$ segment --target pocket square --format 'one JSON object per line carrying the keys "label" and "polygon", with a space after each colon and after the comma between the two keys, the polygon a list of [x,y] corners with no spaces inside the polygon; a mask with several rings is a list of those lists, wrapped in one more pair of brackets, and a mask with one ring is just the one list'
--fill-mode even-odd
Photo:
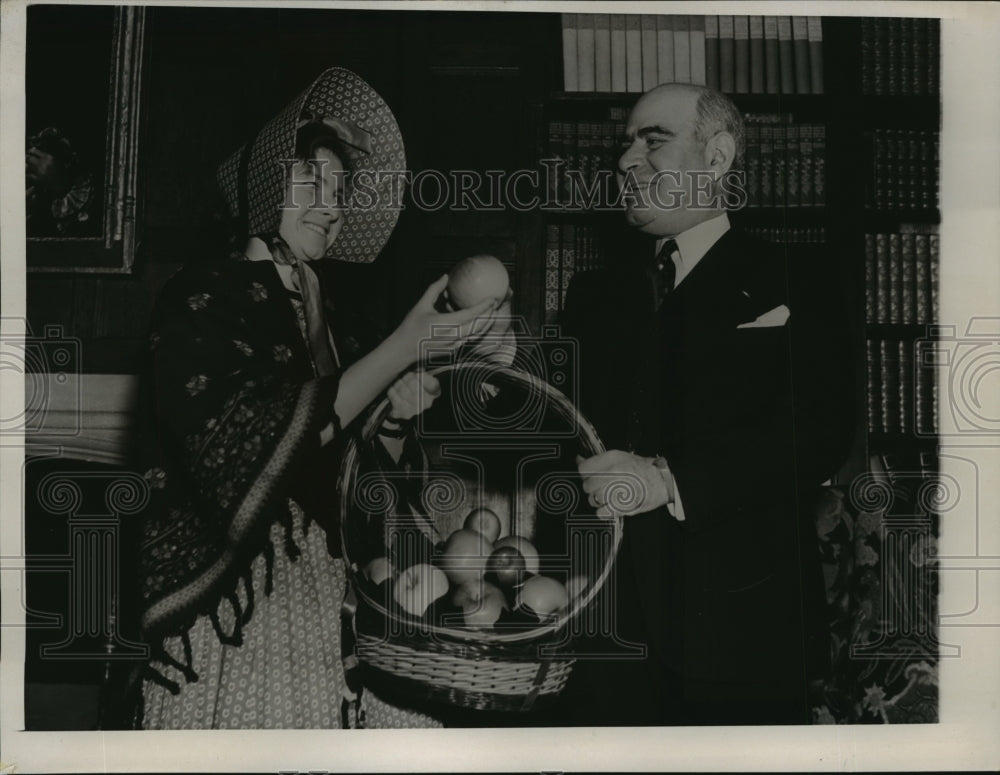
{"label": "pocket square", "polygon": [[753,321],[737,325],[737,328],[755,328],[776,327],[783,326],[787,321],[790,316],[790,309],[785,305],[781,305],[764,313]]}

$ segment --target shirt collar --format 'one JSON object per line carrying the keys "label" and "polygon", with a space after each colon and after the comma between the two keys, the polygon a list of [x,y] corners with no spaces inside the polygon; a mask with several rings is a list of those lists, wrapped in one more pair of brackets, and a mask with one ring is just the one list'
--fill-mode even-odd
{"label": "shirt collar", "polygon": [[[702,222],[691,228],[673,237],[676,243],[679,255],[675,253],[674,262],[676,266],[675,287],[684,279],[711,248],[730,228],[728,213],[724,212],[717,216]],[[663,237],[656,241],[656,253],[658,253],[669,237]]]}

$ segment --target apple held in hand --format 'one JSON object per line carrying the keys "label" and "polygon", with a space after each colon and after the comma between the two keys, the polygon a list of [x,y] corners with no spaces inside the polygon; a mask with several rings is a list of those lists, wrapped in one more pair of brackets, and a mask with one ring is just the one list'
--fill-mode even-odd
{"label": "apple held in hand", "polygon": [[499,517],[490,508],[482,507],[471,511],[466,518],[463,525],[464,529],[471,530],[479,533],[492,545],[499,537],[501,530],[501,523]]}
{"label": "apple held in hand", "polygon": [[492,542],[487,541],[486,537],[475,531],[462,528],[452,533],[447,540],[441,557],[440,566],[451,582],[457,584],[481,578],[485,570],[486,561],[492,548]]}
{"label": "apple held in hand", "polygon": [[507,608],[507,603],[503,592],[494,585],[481,580],[474,580],[465,582],[457,587],[452,598],[453,603],[462,608],[465,623],[471,627],[480,628],[486,628],[495,624],[503,611]]}
{"label": "apple held in hand", "polygon": [[527,572],[531,574],[537,574],[540,569],[540,561],[538,551],[526,538],[519,536],[508,536],[495,541],[494,548],[509,547],[513,547],[524,557],[526,565]]}
{"label": "apple held in hand", "polygon": [[364,575],[376,585],[380,584],[387,579],[391,579],[394,575],[394,570],[389,559],[384,556],[380,556],[373,559],[365,565],[363,571]]}
{"label": "apple held in hand", "polygon": [[512,587],[520,583],[526,571],[526,563],[525,559],[518,550],[511,546],[504,546],[494,550],[488,559],[486,567],[488,576],[500,585],[506,587]]}
{"label": "apple held in hand", "polygon": [[447,593],[449,588],[448,580],[444,573],[439,569],[427,564],[419,564],[410,567],[400,573],[396,580],[394,587],[394,597],[396,601],[406,612],[418,617],[423,615],[427,609],[433,602]]}
{"label": "apple held in hand", "polygon": [[476,305],[487,299],[493,299],[499,302],[504,301],[509,289],[509,275],[503,264],[494,256],[482,254],[469,257],[458,262],[448,273],[449,279],[447,287],[448,298],[457,309],[465,309]]}
{"label": "apple held in hand", "polygon": [[541,619],[547,618],[566,606],[569,600],[566,588],[561,582],[549,577],[537,575],[529,578],[524,582],[517,596],[517,607],[528,610],[536,615]]}

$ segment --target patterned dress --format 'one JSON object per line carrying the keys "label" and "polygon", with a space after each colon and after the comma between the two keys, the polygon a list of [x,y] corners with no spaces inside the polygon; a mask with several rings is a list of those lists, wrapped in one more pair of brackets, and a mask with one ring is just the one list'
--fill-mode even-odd
{"label": "patterned dress", "polygon": [[[144,727],[166,729],[246,729],[337,728],[359,725],[342,664],[341,611],[347,580],[344,561],[336,555],[336,517],[316,505],[334,501],[330,492],[316,492],[317,481],[326,487],[332,476],[298,451],[318,451],[318,429],[331,418],[335,391],[314,387],[320,401],[307,388],[316,383],[305,343],[301,303],[290,299],[271,262],[241,262],[182,274],[171,282],[154,317],[154,367],[159,449],[186,453],[160,456],[164,466],[151,469],[151,482],[163,499],[145,525],[146,542],[139,556],[144,569],[145,624],[148,632],[161,635],[151,677],[143,686]],[[387,704],[368,690],[361,692],[361,717],[367,727],[439,727],[431,717]],[[230,391],[209,392],[220,382],[228,383]],[[262,482],[276,497],[260,492]]]}

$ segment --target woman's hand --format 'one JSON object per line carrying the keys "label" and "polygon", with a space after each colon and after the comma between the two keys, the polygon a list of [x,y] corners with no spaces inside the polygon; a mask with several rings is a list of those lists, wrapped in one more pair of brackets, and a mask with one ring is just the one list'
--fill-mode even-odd
{"label": "woman's hand", "polygon": [[427,410],[441,394],[441,387],[437,378],[420,368],[407,372],[393,383],[389,388],[387,394],[391,407],[389,417],[402,421],[407,421]]}
{"label": "woman's hand", "polygon": [[444,275],[429,286],[421,298],[390,337],[406,359],[408,365],[419,360],[421,344],[425,342],[432,343],[435,351],[453,350],[472,337],[479,337],[492,326],[495,303],[493,299],[488,299],[473,307],[461,311],[437,313],[434,304],[448,283],[448,276]]}

